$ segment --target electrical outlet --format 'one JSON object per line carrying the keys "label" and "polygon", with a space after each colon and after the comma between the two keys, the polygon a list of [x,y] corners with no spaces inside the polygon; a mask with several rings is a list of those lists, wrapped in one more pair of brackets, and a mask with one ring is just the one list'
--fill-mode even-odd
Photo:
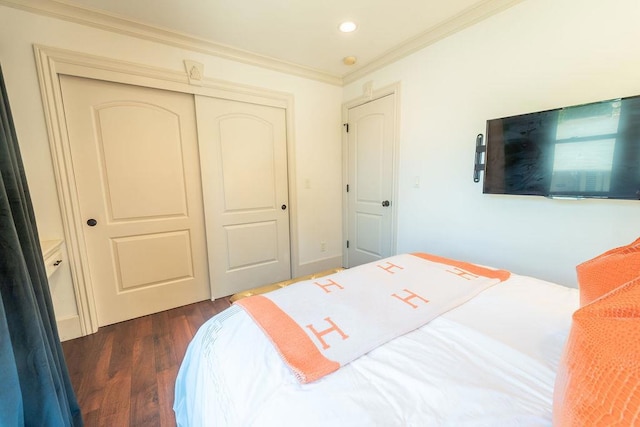
{"label": "electrical outlet", "polygon": [[326,247],[326,243],[325,241],[321,241],[320,244],[320,248],[321,252],[325,252],[327,250]]}

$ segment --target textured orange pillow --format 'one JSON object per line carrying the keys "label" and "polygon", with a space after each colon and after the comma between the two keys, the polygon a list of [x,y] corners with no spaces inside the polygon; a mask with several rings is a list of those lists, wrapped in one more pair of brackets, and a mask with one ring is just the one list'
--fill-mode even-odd
{"label": "textured orange pillow", "polygon": [[636,277],[640,276],[640,238],[628,245],[610,250],[592,259],[581,264],[576,267],[577,274],[580,291],[580,305],[583,306]]}
{"label": "textured orange pillow", "polygon": [[573,322],[557,375],[554,393],[553,422],[554,427],[587,427],[640,426],[640,275],[632,280],[576,311],[573,316]]}

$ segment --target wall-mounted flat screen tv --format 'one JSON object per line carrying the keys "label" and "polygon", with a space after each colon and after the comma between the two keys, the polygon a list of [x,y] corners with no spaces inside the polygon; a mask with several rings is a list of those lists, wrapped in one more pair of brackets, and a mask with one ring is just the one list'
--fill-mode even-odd
{"label": "wall-mounted flat screen tv", "polygon": [[485,174],[483,192],[493,194],[536,195],[551,197],[631,199],[640,200],[640,96],[635,96],[575,106],[490,120],[487,121],[486,136]]}

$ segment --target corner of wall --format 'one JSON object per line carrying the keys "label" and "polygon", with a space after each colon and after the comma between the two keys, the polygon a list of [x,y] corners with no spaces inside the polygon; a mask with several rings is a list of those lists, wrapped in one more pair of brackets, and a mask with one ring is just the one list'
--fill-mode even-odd
{"label": "corner of wall", "polygon": [[83,336],[81,328],[80,319],[78,315],[73,315],[65,318],[57,319],[57,324],[59,336],[61,341],[65,341],[77,338]]}

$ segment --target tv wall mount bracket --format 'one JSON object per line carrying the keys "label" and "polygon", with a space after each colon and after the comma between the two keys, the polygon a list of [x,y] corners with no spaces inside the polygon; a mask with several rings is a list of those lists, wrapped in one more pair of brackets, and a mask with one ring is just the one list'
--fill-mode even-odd
{"label": "tv wall mount bracket", "polygon": [[475,157],[473,179],[476,184],[480,181],[480,172],[485,170],[485,160],[486,146],[483,141],[484,139],[483,134],[478,134],[476,138]]}

